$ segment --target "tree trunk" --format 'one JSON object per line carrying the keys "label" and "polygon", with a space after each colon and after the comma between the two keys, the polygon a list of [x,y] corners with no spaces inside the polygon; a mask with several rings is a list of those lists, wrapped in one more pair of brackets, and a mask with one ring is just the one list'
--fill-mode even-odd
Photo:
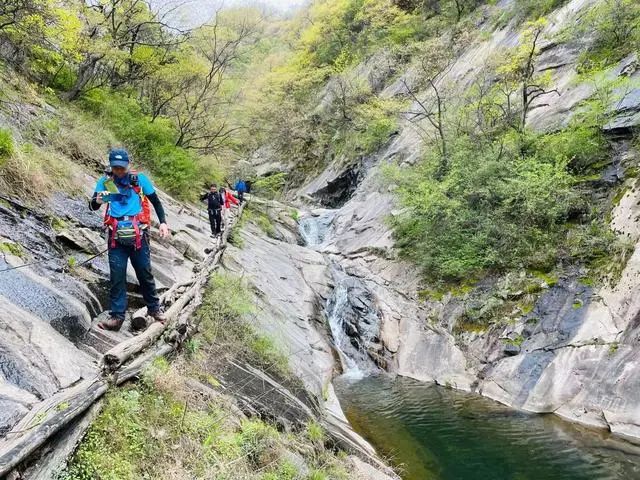
{"label": "tree trunk", "polygon": [[92,55],[81,64],[78,69],[78,76],[75,84],[69,91],[64,94],[65,99],[72,101],[78,98],[85,88],[94,77],[98,63],[105,56],[101,54],[99,55]]}

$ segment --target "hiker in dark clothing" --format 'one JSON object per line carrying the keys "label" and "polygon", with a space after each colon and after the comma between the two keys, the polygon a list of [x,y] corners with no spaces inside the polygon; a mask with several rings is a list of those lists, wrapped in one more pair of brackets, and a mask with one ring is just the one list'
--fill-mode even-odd
{"label": "hiker in dark clothing", "polygon": [[218,192],[216,184],[212,184],[209,191],[200,197],[201,202],[207,200],[207,205],[212,235],[213,238],[221,234],[222,219],[221,212],[224,204],[224,200],[220,192]]}

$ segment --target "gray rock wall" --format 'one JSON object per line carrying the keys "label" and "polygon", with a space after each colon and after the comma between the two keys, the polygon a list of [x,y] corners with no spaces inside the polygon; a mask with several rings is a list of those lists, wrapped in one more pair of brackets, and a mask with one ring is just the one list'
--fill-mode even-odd
{"label": "gray rock wall", "polygon": [[[577,422],[608,428],[617,434],[640,439],[640,361],[638,345],[640,330],[640,301],[635,293],[640,286],[639,215],[640,194],[635,187],[629,189],[612,214],[612,227],[635,243],[635,250],[619,282],[613,286],[591,289],[580,284],[576,279],[579,275],[568,275],[542,295],[531,315],[523,317],[513,325],[496,326],[485,332],[454,333],[463,307],[459,299],[448,296],[440,302],[424,302],[418,300],[419,274],[411,266],[394,258],[393,242],[384,218],[394,214],[393,197],[380,180],[380,166],[391,160],[412,163],[422,155],[422,140],[414,125],[404,122],[398,135],[364,167],[363,178],[352,197],[338,209],[318,250],[331,263],[339,264],[344,271],[359,278],[367,287],[368,293],[358,300],[373,303],[380,315],[381,351],[389,358],[385,368],[399,374],[475,392],[512,406],[536,412],[552,412]],[[538,69],[552,71],[552,83],[562,94],[537,104],[529,116],[529,125],[540,130],[551,130],[567,124],[581,102],[593,94],[593,85],[577,81],[575,61],[591,39],[586,37],[570,44],[559,44],[549,41],[539,58]],[[462,55],[442,82],[454,91],[470,86],[491,55],[502,48],[517,45],[518,31],[509,26],[491,34],[487,40],[472,46]],[[580,18],[595,4],[595,0],[574,0],[550,16],[546,34],[549,38]],[[344,174],[344,159],[338,159],[319,176],[300,188],[298,202],[305,203],[311,198],[322,198],[323,189]],[[619,103],[611,106],[619,113],[611,128],[638,126],[639,98],[634,89]],[[382,95],[401,95],[402,86],[399,79],[382,89]],[[610,73],[611,79],[629,69],[635,59],[629,57]],[[419,73],[410,67],[402,77],[411,83]],[[634,162],[633,152],[623,148],[622,155]]]}

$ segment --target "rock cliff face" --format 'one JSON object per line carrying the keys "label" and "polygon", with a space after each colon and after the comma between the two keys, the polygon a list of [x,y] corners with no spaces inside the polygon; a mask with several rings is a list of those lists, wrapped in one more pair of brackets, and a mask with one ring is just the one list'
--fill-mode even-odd
{"label": "rock cliff face", "polygon": [[[394,257],[392,236],[384,220],[394,213],[393,197],[380,180],[380,166],[391,160],[411,163],[421,156],[422,142],[414,127],[407,121],[381,152],[347,167],[340,158],[298,191],[296,203],[307,210],[300,223],[304,235],[312,240],[314,253],[302,254],[299,247],[287,246],[297,253],[286,255],[289,262],[293,261],[302,277],[292,276],[296,289],[305,284],[305,295],[290,294],[306,305],[327,303],[328,290],[339,288],[328,272],[336,266],[350,278],[337,281],[347,287],[350,305],[356,306],[357,316],[344,315],[340,335],[350,340],[343,351],[356,350],[385,371],[476,392],[512,406],[536,412],[552,412],[574,421],[606,428],[622,436],[640,439],[640,349],[640,301],[635,293],[640,286],[640,228],[638,224],[640,193],[633,178],[625,181],[629,187],[612,214],[611,227],[634,243],[635,250],[615,286],[585,286],[578,281],[581,272],[568,273],[554,285],[545,285],[531,313],[521,317],[512,325],[497,325],[484,332],[464,332],[459,328],[466,305],[474,296],[446,296],[440,301],[422,301],[417,297],[420,286],[418,271]],[[588,45],[588,37],[566,45],[549,42],[543,47],[537,69],[552,72],[552,83],[561,96],[535,106],[529,118],[531,127],[545,132],[566,124],[582,101],[593,95],[594,85],[579,82],[574,65],[580,52]],[[638,123],[640,108],[640,89],[632,89],[622,101],[611,106],[616,118],[604,129],[610,133],[614,154],[602,180],[609,183],[624,182],[624,168],[638,163],[638,156],[624,139]],[[469,47],[442,81],[457,90],[470,86],[493,51],[518,44],[518,34],[512,27],[492,32],[485,41]],[[597,2],[590,0],[573,0],[549,17],[547,39],[576,21]],[[410,69],[401,78],[386,85],[365,66],[361,74],[380,94],[391,96],[400,92],[402,78],[411,83],[418,74]],[[628,67],[638,64],[636,57],[624,59],[610,74],[611,78],[631,71],[632,78],[640,79],[640,72]],[[272,242],[257,261],[271,263],[274,252],[284,248]],[[274,269],[272,279],[293,268],[283,265]],[[336,210],[314,210],[311,200]],[[361,288],[349,288],[351,280],[356,278]],[[320,278],[322,289],[310,288]],[[335,347],[341,342],[332,329]],[[315,290],[315,299],[305,296]],[[376,319],[372,333],[371,314]],[[324,344],[321,355],[329,355]]]}

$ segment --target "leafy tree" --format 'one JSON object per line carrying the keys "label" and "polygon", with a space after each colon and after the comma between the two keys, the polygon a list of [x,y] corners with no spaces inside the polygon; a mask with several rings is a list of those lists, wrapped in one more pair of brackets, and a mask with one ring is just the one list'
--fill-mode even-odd
{"label": "leafy tree", "polygon": [[204,26],[196,32],[192,41],[192,47],[199,56],[190,59],[192,73],[181,86],[180,94],[169,103],[168,114],[173,120],[178,130],[176,146],[208,152],[222,145],[237,128],[229,126],[224,110],[233,100],[224,95],[225,75],[241,57],[243,47],[253,39],[260,18],[253,18],[243,12],[232,12],[240,15],[216,15],[214,24]]}
{"label": "leafy tree", "polygon": [[187,40],[188,34],[165,22],[164,15],[154,10],[146,0],[96,0],[82,6],[82,14],[87,19],[81,50],[83,59],[78,65],[76,82],[65,96],[71,100],[75,99],[88,88],[94,88],[107,85],[117,86],[144,78],[159,65],[171,49]]}

